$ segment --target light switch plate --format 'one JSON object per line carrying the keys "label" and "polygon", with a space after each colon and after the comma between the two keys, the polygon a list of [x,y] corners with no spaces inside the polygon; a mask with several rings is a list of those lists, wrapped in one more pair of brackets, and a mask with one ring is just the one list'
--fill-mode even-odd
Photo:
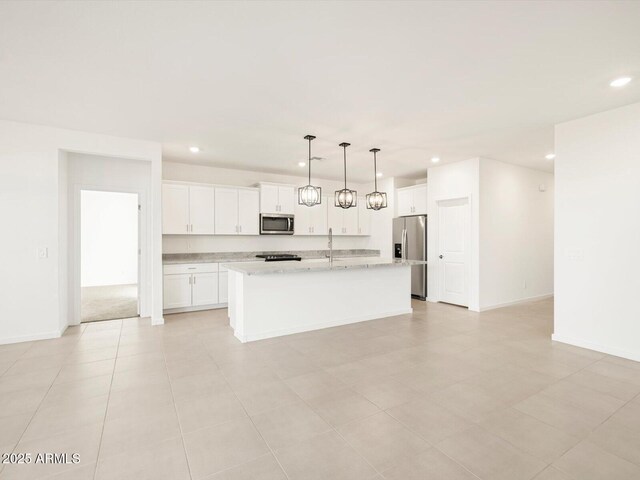
{"label": "light switch plate", "polygon": [[40,259],[44,259],[48,258],[48,248],[46,247],[39,247],[37,251],[38,258]]}

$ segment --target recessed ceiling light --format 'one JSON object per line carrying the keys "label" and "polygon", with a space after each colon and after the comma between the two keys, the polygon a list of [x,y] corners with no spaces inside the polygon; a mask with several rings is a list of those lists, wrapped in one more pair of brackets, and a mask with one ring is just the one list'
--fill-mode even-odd
{"label": "recessed ceiling light", "polygon": [[193,153],[198,153],[200,152],[200,148],[196,146],[193,146],[189,147],[189,150]]}
{"label": "recessed ceiling light", "polygon": [[440,160],[440,158],[438,157],[432,157],[431,160],[432,163],[438,163]]}
{"label": "recessed ceiling light", "polygon": [[381,172],[377,172],[376,175],[378,177],[382,177],[383,175],[383,173]]}
{"label": "recessed ceiling light", "polygon": [[631,82],[632,78],[630,77],[620,77],[610,82],[610,86],[615,87],[622,87],[626,85]]}
{"label": "recessed ceiling light", "polygon": [[554,159],[556,155],[554,153],[550,153],[546,155],[545,154],[545,158],[548,160],[552,160]]}
{"label": "recessed ceiling light", "polygon": [[299,161],[301,162],[298,162],[298,166],[301,167],[305,167],[306,165],[307,164],[303,161]]}

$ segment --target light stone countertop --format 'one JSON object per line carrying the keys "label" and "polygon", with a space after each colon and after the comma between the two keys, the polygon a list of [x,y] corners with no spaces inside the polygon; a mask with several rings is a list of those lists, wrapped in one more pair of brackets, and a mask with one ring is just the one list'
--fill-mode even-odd
{"label": "light stone countertop", "polygon": [[[185,253],[169,254],[163,254],[163,265],[176,264],[203,263],[225,263],[255,261],[263,261],[256,258],[257,254],[273,254],[282,253],[295,254],[301,256],[303,260],[310,259],[316,259],[327,258],[329,250],[290,250],[288,251],[258,251],[236,252]],[[334,249],[334,258],[369,257],[379,257],[381,251],[368,249]]]}
{"label": "light stone countertop", "polygon": [[248,275],[278,274],[287,273],[296,273],[330,271],[337,271],[349,269],[381,268],[390,267],[398,267],[420,265],[426,265],[427,261],[372,258],[346,258],[342,259],[334,257],[333,264],[330,264],[329,260],[291,261],[230,263],[222,265],[229,270]]}

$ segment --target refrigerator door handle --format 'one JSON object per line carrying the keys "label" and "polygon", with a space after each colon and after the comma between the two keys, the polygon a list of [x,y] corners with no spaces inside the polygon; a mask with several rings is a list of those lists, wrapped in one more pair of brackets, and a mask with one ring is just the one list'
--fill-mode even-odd
{"label": "refrigerator door handle", "polygon": [[407,240],[407,231],[405,227],[402,231],[402,256],[402,260],[406,260],[407,258],[407,247],[408,249]]}

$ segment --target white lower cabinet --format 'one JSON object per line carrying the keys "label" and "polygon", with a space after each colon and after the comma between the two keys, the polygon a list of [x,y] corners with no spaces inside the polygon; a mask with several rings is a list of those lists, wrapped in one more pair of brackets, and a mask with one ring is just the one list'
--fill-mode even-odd
{"label": "white lower cabinet", "polygon": [[163,284],[164,293],[163,297],[164,301],[164,309],[182,308],[191,306],[192,297],[191,274],[173,274],[171,275],[164,275]]}
{"label": "white lower cabinet", "polygon": [[218,296],[218,272],[213,273],[200,273],[192,275],[192,306],[197,306],[210,305],[219,303]]}
{"label": "white lower cabinet", "polygon": [[179,309],[188,309],[192,307],[213,306],[226,302],[226,283],[227,271],[224,272],[224,300],[220,300],[219,287],[220,289],[219,268],[218,263],[205,263],[201,264],[180,264],[164,265],[163,291],[164,303],[164,310]]}

